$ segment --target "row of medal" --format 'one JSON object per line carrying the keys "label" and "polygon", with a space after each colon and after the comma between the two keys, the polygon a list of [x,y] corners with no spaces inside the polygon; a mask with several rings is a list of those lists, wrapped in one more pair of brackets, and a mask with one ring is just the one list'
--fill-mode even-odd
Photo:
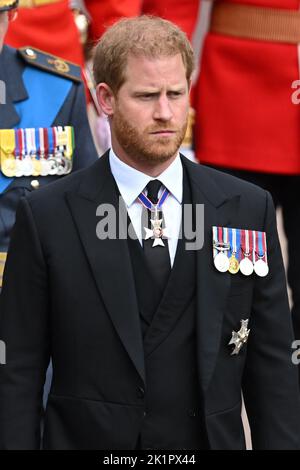
{"label": "row of medal", "polygon": [[229,272],[233,274],[240,272],[245,276],[249,276],[254,272],[261,277],[265,277],[269,271],[267,256],[266,233],[258,231],[213,226],[213,250],[214,264],[217,270],[221,272]]}
{"label": "row of medal", "polygon": [[71,172],[73,164],[73,154],[75,146],[74,141],[74,130],[72,126],[43,128],[8,129],[0,130],[0,168],[2,173],[8,177],[63,175]]}

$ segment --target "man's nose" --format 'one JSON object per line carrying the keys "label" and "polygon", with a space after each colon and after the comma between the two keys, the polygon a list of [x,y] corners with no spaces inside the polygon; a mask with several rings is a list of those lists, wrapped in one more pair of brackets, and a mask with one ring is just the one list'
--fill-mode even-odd
{"label": "man's nose", "polygon": [[172,118],[173,114],[168,97],[166,96],[160,96],[156,103],[154,112],[153,117],[156,120],[168,121]]}

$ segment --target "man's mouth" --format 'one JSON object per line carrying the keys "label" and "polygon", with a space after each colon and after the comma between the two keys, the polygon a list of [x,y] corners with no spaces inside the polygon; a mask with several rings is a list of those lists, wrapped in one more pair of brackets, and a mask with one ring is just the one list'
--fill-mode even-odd
{"label": "man's mouth", "polygon": [[158,130],[150,133],[151,135],[166,136],[170,136],[175,134],[176,132],[174,130],[170,130],[166,129],[167,130]]}

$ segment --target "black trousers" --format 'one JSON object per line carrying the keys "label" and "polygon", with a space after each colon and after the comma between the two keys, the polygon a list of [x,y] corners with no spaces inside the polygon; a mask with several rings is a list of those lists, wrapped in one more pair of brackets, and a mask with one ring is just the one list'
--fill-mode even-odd
{"label": "black trousers", "polygon": [[292,314],[295,336],[296,339],[300,340],[300,176],[281,175],[252,172],[215,167],[217,169],[251,182],[269,191],[273,198],[275,206],[282,208],[283,220],[284,228],[288,243],[288,262],[287,277],[292,293],[293,306],[292,309]]}

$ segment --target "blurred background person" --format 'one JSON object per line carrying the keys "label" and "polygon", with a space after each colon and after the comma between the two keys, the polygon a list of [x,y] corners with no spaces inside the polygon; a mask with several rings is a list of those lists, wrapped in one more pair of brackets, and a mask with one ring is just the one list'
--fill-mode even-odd
{"label": "blurred background person", "polygon": [[83,51],[80,39],[80,34],[75,19],[74,14],[69,5],[69,0],[19,0],[18,16],[15,22],[10,25],[5,40],[6,44],[16,47],[29,46],[37,48],[82,66],[84,65],[84,58]]}
{"label": "blurred background person", "polygon": [[[0,81],[4,86],[5,96],[0,105],[0,129],[16,129],[43,128],[49,128],[55,126],[72,126],[74,130],[75,148],[73,156],[73,171],[87,166],[96,160],[98,156],[92,138],[87,118],[84,91],[81,81],[79,67],[63,61],[56,61],[55,56],[51,56],[31,48],[17,50],[3,44],[6,31],[10,20],[15,18],[18,1],[0,0]],[[21,176],[14,173],[8,178],[3,171],[1,157],[0,179],[0,290],[2,282],[2,275],[12,227],[15,220],[15,212],[21,197],[38,188],[60,177],[56,175],[50,176]],[[2,153],[6,151],[5,144],[2,137],[0,144]]]}
{"label": "blurred background person", "polygon": [[10,25],[5,40],[6,44],[16,47],[31,46],[42,50],[79,65],[81,68],[86,90],[88,106],[88,114],[95,142],[99,154],[106,150],[110,144],[110,134],[108,125],[96,102],[94,87],[90,64],[91,52],[94,43],[102,34],[107,26],[124,16],[137,16],[141,10],[141,0],[41,0],[20,0],[18,16],[15,22]]}

